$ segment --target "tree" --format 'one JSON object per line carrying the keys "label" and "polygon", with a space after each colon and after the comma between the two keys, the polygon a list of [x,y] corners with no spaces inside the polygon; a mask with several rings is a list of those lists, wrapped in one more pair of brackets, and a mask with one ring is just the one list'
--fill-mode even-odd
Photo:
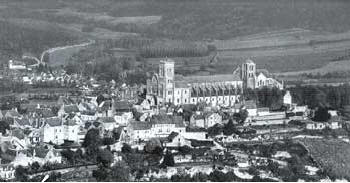
{"label": "tree", "polygon": [[73,151],[69,149],[65,149],[67,150],[62,150],[61,153],[62,157],[66,159],[70,164],[75,164],[75,162],[74,155],[75,155],[74,151]]}
{"label": "tree", "polygon": [[224,136],[225,135],[232,135],[235,131],[236,129],[232,119],[231,118],[227,124],[226,123],[223,129]]}
{"label": "tree", "polygon": [[216,124],[213,126],[208,128],[208,134],[209,136],[213,136],[221,134],[223,131],[223,130],[220,124]]}
{"label": "tree", "polygon": [[102,166],[98,169],[93,171],[93,177],[96,178],[97,181],[112,182],[126,182],[130,181],[130,170],[128,166],[120,164],[116,164],[116,165],[110,168],[104,167]]}
{"label": "tree", "polygon": [[316,121],[322,122],[326,122],[330,119],[331,115],[329,114],[327,109],[323,107],[318,107],[318,108],[315,112],[315,114],[313,120]]}
{"label": "tree", "polygon": [[28,180],[28,169],[27,169],[24,167],[20,165],[21,166],[18,166],[15,170],[15,175],[16,181],[21,182],[27,182]]}
{"label": "tree", "polygon": [[162,145],[159,139],[152,138],[154,139],[150,139],[146,144],[144,147],[145,152],[150,153],[161,154],[162,152]]}
{"label": "tree", "polygon": [[167,166],[174,166],[175,164],[173,153],[172,155],[168,150],[164,156],[164,159],[162,165]]}
{"label": "tree", "polygon": [[6,134],[6,130],[10,130],[10,126],[8,122],[6,121],[0,121],[0,133],[4,134],[2,135]]}
{"label": "tree", "polygon": [[101,150],[99,150],[97,156],[97,163],[101,163],[103,166],[108,167],[113,161],[113,154],[109,151],[105,149]]}
{"label": "tree", "polygon": [[125,143],[124,143],[121,149],[121,152],[125,154],[126,153],[132,153],[132,150],[131,146]]}
{"label": "tree", "polygon": [[36,161],[33,163],[32,163],[30,167],[33,172],[35,172],[39,170],[40,166],[40,164]]}
{"label": "tree", "polygon": [[86,148],[86,153],[89,159],[91,160],[95,160],[97,154],[100,146],[102,145],[102,139],[101,139],[99,134],[99,130],[93,128],[89,130],[85,136],[84,140],[82,144],[82,146]]}

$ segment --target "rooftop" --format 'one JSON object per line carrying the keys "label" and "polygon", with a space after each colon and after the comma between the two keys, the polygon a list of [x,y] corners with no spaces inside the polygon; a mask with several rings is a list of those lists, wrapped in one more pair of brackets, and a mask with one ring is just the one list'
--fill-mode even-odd
{"label": "rooftop", "polygon": [[204,83],[209,82],[207,83],[217,82],[234,81],[241,81],[240,77],[238,75],[232,74],[222,74],[218,75],[214,75],[200,76],[193,75],[195,76],[189,76],[175,75],[175,78],[176,82],[181,83],[178,81],[183,81],[183,83]]}

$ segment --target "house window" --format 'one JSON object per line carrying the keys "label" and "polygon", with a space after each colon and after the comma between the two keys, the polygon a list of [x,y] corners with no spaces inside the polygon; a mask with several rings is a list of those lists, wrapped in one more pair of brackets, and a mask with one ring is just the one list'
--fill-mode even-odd
{"label": "house window", "polygon": [[170,91],[172,90],[168,91],[168,95],[172,95],[172,91]]}
{"label": "house window", "polygon": [[187,94],[187,90],[185,90],[184,93]]}
{"label": "house window", "polygon": [[185,98],[184,103],[187,103],[187,100]]}
{"label": "house window", "polygon": [[180,99],[177,99],[177,103],[180,103]]}

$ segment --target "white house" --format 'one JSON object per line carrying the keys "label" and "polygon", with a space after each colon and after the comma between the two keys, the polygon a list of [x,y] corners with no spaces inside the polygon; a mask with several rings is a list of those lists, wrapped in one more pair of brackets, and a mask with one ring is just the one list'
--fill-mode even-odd
{"label": "white house", "polygon": [[98,119],[97,117],[97,122],[99,122],[103,125],[104,129],[104,130],[111,131],[115,128],[119,126],[118,125],[113,117],[99,117]]}
{"label": "white house", "polygon": [[291,106],[292,104],[292,97],[289,90],[287,90],[283,98],[283,104],[287,106]]}
{"label": "white house", "polygon": [[8,66],[10,70],[24,70],[26,69],[26,65],[23,63],[18,61],[10,60],[9,61]]}
{"label": "white house", "polygon": [[128,124],[126,132],[127,132],[129,137],[132,142],[145,141],[146,141],[152,138],[163,137],[168,137],[172,132],[176,132],[180,134],[185,133],[186,129],[183,119],[179,116],[157,115],[153,115],[149,122],[133,121]]}
{"label": "white house", "polygon": [[324,123],[315,122],[309,121],[310,122],[306,122],[306,129],[311,130],[321,130],[326,128],[326,124]]}
{"label": "white house", "polygon": [[216,124],[221,124],[222,122],[222,117],[220,114],[211,112],[206,112],[208,113],[200,114],[195,114],[191,116],[190,121],[190,125],[196,127],[204,128],[208,128],[213,126]]}
{"label": "white house", "polygon": [[10,180],[15,178],[15,167],[11,164],[1,164],[0,167],[0,178],[4,180]]}
{"label": "white house", "polygon": [[79,125],[78,125],[73,121],[68,120],[68,121],[63,122],[61,118],[55,117],[51,117],[53,118],[48,118],[45,120],[45,124],[43,128],[42,129],[43,137],[42,141],[47,143],[51,142],[55,144],[60,144],[64,143],[64,140],[68,140],[76,142],[79,142],[79,138],[78,134],[80,130]]}
{"label": "white house", "polygon": [[128,123],[133,117],[133,113],[131,112],[117,112],[114,116],[114,118],[117,124],[121,125],[125,125],[125,127]]}

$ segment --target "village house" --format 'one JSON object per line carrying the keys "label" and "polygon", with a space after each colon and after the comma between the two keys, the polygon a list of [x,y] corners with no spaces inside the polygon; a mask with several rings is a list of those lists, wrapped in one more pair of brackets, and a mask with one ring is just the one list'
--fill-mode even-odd
{"label": "village house", "polygon": [[43,128],[42,127],[43,138],[43,142],[47,143],[51,142],[55,144],[60,144],[64,143],[64,140],[68,140],[76,142],[80,141],[79,140],[78,134],[80,130],[79,125],[78,125],[73,121],[67,120],[69,121],[62,121],[62,119],[57,117],[52,117],[54,118],[48,118],[45,120],[45,124]]}
{"label": "village house", "polygon": [[111,100],[106,100],[101,102],[97,109],[97,116],[100,117],[113,117],[113,116],[115,112],[113,109],[113,105],[112,107],[113,101]]}
{"label": "village house", "polygon": [[35,158],[38,163],[42,165],[48,163],[62,163],[62,157],[60,152],[52,147],[37,146],[29,149],[29,153]]}
{"label": "village house", "polygon": [[113,104],[113,108],[114,112],[131,112],[133,107],[132,103],[131,103],[127,101],[115,101]]}
{"label": "village house", "polygon": [[73,114],[80,114],[80,112],[78,106],[75,104],[67,105],[63,104],[59,110],[58,112],[58,116],[61,117],[68,116],[66,115]]}
{"label": "village house", "polygon": [[98,117],[96,121],[102,124],[104,130],[111,131],[113,131],[113,129],[118,127],[118,125],[113,117]]}
{"label": "village house", "polygon": [[191,141],[186,139],[184,136],[176,132],[172,132],[167,138],[165,144],[166,147],[178,147],[187,146],[191,147]]}
{"label": "village house", "polygon": [[0,178],[4,180],[11,180],[15,178],[15,167],[11,164],[0,164]]}
{"label": "village house", "polygon": [[130,122],[126,129],[127,132],[129,137],[132,142],[146,141],[152,138],[164,138],[169,136],[172,132],[176,132],[180,134],[185,133],[186,129],[183,119],[179,116],[157,115],[155,115],[146,122],[134,121]]}
{"label": "village house", "polygon": [[306,129],[309,130],[322,130],[326,128],[326,124],[324,123],[309,121],[308,121],[304,124],[306,124]]}
{"label": "village house", "polygon": [[117,124],[126,126],[131,119],[133,119],[133,113],[131,112],[116,112],[116,115],[115,113],[114,118]]}
{"label": "village house", "polygon": [[137,111],[141,112],[145,110],[150,110],[151,108],[151,101],[148,99],[142,99],[138,101],[134,106],[134,107]]}
{"label": "village house", "polygon": [[13,123],[11,126],[13,128],[18,128],[23,129],[30,128],[32,127],[30,122],[28,118],[14,118]]}
{"label": "village house", "polygon": [[213,126],[216,124],[221,124],[222,122],[222,117],[220,114],[211,112],[207,112],[203,114],[193,114],[190,119],[190,125],[196,127],[204,128],[208,128]]}
{"label": "village house", "polygon": [[27,69],[26,65],[22,62],[13,60],[9,60],[8,64],[8,68],[11,70],[25,70]]}

